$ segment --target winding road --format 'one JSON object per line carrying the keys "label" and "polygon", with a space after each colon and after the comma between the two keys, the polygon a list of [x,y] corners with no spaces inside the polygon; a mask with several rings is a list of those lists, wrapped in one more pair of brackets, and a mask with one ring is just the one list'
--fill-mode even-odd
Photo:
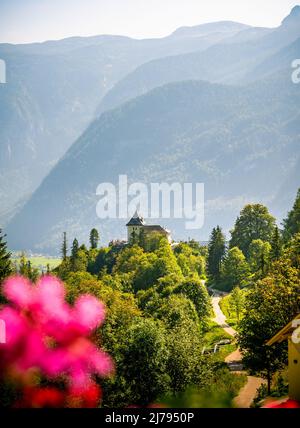
{"label": "winding road", "polygon": [[[251,376],[247,376],[248,380],[246,384],[241,390],[238,395],[234,400],[235,406],[239,408],[250,408],[251,405],[256,395],[258,389],[261,385],[267,382],[261,378]],[[235,330],[227,324],[225,316],[220,307],[220,301],[222,297],[215,290],[212,299],[212,303],[215,316],[216,317],[212,320],[222,327],[226,333],[233,337],[237,336],[237,331]],[[226,357],[225,362],[228,364],[241,364],[242,359],[242,355],[239,349],[238,349]],[[240,374],[244,372],[242,372],[235,372]]]}
{"label": "winding road", "polygon": [[228,325],[226,321],[226,318],[220,307],[219,302],[220,304],[221,299],[222,298],[217,295],[213,297],[212,296],[213,311],[214,309],[215,318],[212,320],[222,327],[225,331],[227,333],[231,336],[235,337],[236,333],[237,334],[236,330],[235,330]]}

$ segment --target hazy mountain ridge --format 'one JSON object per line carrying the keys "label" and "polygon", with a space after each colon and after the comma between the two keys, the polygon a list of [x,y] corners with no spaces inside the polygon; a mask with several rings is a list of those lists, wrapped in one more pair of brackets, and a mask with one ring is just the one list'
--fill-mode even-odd
{"label": "hazy mountain ridge", "polygon": [[[1,199],[0,220],[2,224],[9,219],[24,198],[32,192],[51,168],[93,119],[95,110],[104,95],[114,84],[140,64],[171,53],[176,54],[203,49],[248,27],[242,24],[236,24],[224,32],[215,30],[219,26],[215,23],[213,31],[208,28],[201,32],[198,26],[199,36],[169,37],[161,39],[137,40],[120,36],[75,37],[57,41],[20,45],[0,44],[0,57],[7,62],[7,84],[0,87],[0,166],[1,176],[0,195]],[[5,187],[8,180],[10,184],[9,190]]]}
{"label": "hazy mountain ridge", "polygon": [[[116,84],[104,97],[97,111],[99,115],[104,111],[115,107],[158,86],[173,82],[194,79],[233,84],[240,84],[247,81],[247,76],[257,69],[261,64],[265,64],[264,75],[270,75],[275,71],[268,67],[267,59],[296,41],[300,36],[300,7],[296,7],[277,29],[255,29],[255,38],[250,37],[254,29],[247,29],[230,38],[203,51],[157,59],[142,65]],[[250,38],[245,40],[240,36],[247,32]],[[265,77],[259,74],[257,78]]]}
{"label": "hazy mountain ridge", "polygon": [[[73,40],[47,43],[48,55],[38,55],[39,44],[30,48],[35,61],[47,62],[53,55],[56,45],[60,47],[59,60],[72,66],[77,63],[76,73],[65,79],[64,91],[59,90],[61,112],[54,111],[57,87],[50,85],[51,100],[43,98],[43,92],[38,93],[38,102],[24,96],[14,101],[16,94],[12,89],[12,112],[24,120],[29,116],[26,107],[15,109],[15,105],[29,104],[32,117],[30,132],[23,132],[26,148],[33,156],[33,165],[48,169],[41,160],[49,161],[50,146],[53,141],[53,129],[57,129],[56,142],[64,135],[61,155],[84,121],[93,116],[92,103],[96,106],[100,92],[104,97],[98,112],[102,113],[73,144],[19,213],[12,220],[7,229],[11,246],[15,249],[27,248],[55,252],[63,230],[83,241],[87,237],[90,227],[99,226],[104,241],[125,236],[124,221],[98,221],[95,212],[97,200],[95,192],[99,182],[115,182],[119,174],[128,174],[130,181],[206,182],[206,222],[203,230],[192,234],[202,240],[207,238],[212,227],[219,223],[228,231],[240,209],[246,202],[259,201],[268,204],[276,215],[282,217],[292,203],[299,179],[298,171],[300,132],[298,123],[300,115],[299,86],[291,84],[291,57],[298,55],[300,31],[299,8],[294,9],[278,30],[243,28],[231,36],[227,33],[222,43],[214,43],[220,35],[213,23],[202,27],[181,29],[164,39],[139,41],[118,37],[95,37],[90,47],[80,38],[80,48],[73,49]],[[84,83],[75,100],[80,99],[79,105],[75,104],[72,121],[76,118],[76,127],[66,120],[68,109],[74,100],[72,86],[78,89],[77,81],[85,72],[85,68],[95,73],[93,78]],[[176,238],[188,238],[182,221],[163,224],[174,230]],[[38,132],[47,137],[37,153],[32,135]],[[20,164],[17,169],[3,177],[3,191],[13,194],[7,187],[8,178],[19,172]],[[25,166],[16,182],[27,185],[28,173]],[[181,55],[172,54],[172,50],[191,49],[198,46],[198,51]],[[122,79],[121,74],[129,67],[134,68],[134,60],[143,64]],[[65,75],[59,61],[54,66],[55,73]],[[52,166],[57,158],[57,147],[53,144]],[[160,55],[165,58],[146,61],[150,56]],[[24,85],[23,94],[27,91],[26,79],[19,79]],[[207,83],[209,82],[230,83],[234,86]],[[71,97],[65,94],[71,82]],[[19,132],[13,120],[11,129]],[[77,66],[84,57],[83,69]],[[286,193],[284,198],[279,197],[283,188]],[[231,23],[218,23],[229,28]],[[116,47],[115,56],[112,52],[112,45]],[[46,127],[54,123],[52,130]],[[49,74],[54,72],[45,67]],[[211,33],[202,35],[210,29]],[[60,121],[64,117],[63,127]]]}
{"label": "hazy mountain ridge", "polygon": [[[299,134],[291,135],[287,133],[286,123],[299,114],[300,93],[290,81],[286,82],[285,76],[278,76],[243,88],[211,84],[204,82],[186,82],[170,84],[155,90],[103,115],[91,125],[48,176],[29,202],[8,227],[11,246],[21,248],[26,245],[35,250],[55,251],[62,231],[66,230],[71,237],[76,236],[83,240],[92,226],[99,227],[104,241],[125,236],[125,220],[115,221],[99,220],[96,216],[96,186],[102,182],[116,182],[119,174],[128,174],[130,180],[148,183],[157,181],[204,182],[206,186],[207,211],[204,230],[188,232],[184,230],[184,221],[163,221],[166,225],[175,231],[175,238],[187,238],[188,234],[206,240],[211,227],[218,222],[227,230],[243,204],[255,200],[270,204],[277,194],[282,183],[289,178],[289,170],[298,151]],[[277,205],[273,207],[278,212],[283,208]]]}

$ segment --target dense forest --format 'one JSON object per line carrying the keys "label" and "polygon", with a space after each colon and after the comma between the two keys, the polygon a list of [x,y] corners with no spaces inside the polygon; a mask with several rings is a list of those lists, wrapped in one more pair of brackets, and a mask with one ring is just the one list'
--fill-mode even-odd
{"label": "dense forest", "polygon": [[[80,244],[76,238],[69,242],[67,234],[63,235],[61,250],[62,261],[58,267],[41,274],[23,256],[18,266],[12,264],[4,235],[0,233],[0,282],[5,285],[5,278],[17,273],[34,283],[47,276],[57,277],[65,283],[67,301],[72,307],[80,296],[88,294],[104,302],[106,309],[106,320],[93,334],[92,341],[112,357],[114,369],[107,378],[101,379],[96,376],[95,382],[101,384],[102,395],[97,404],[106,407],[148,406],[160,403],[171,406],[218,407],[231,407],[233,399],[245,382],[245,376],[232,373],[224,362],[224,356],[238,346],[243,353],[243,362],[248,371],[268,379],[268,387],[259,391],[261,397],[287,390],[283,375],[287,361],[287,349],[285,343],[268,348],[265,343],[300,312],[300,189],[293,207],[280,227],[264,205],[245,205],[234,225],[229,243],[219,226],[213,229],[208,246],[202,246],[195,240],[171,245],[159,235],[140,236],[127,243],[113,241],[106,247],[101,247],[101,233],[94,228],[90,234],[90,248]],[[237,343],[228,343],[219,353],[203,352],[222,339],[226,339],[226,335],[212,320],[211,290],[221,290],[227,293],[220,303],[229,320],[238,331]],[[20,392],[17,387],[11,385],[11,374],[1,370],[1,385],[0,400],[1,406],[12,406]],[[63,380],[40,376],[36,382],[40,385],[59,385]],[[1,298],[3,308],[7,307],[9,296],[3,292]],[[4,310],[0,308],[0,319]]]}

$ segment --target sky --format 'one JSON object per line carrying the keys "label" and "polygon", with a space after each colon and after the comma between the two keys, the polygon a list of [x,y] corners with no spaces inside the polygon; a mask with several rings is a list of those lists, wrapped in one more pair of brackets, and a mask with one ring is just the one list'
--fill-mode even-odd
{"label": "sky", "polygon": [[181,26],[191,26],[221,20],[232,20],[256,26],[275,27],[279,25],[284,17],[288,15],[293,6],[300,3],[299,0],[223,0],[0,0],[0,42],[21,43],[39,42],[47,40],[55,40],[73,36],[86,36],[104,34],[116,34],[139,38],[162,37],[168,35]]}

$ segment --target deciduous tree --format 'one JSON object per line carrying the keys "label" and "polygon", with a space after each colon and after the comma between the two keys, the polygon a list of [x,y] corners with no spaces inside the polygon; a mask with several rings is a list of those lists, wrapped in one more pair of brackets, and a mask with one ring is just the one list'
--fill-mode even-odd
{"label": "deciduous tree", "polygon": [[269,242],[265,242],[259,239],[252,241],[249,247],[249,265],[252,273],[256,274],[257,276],[262,278],[266,274],[267,270],[270,260],[271,245]]}
{"label": "deciduous tree", "polygon": [[246,205],[241,212],[240,215],[236,221],[234,228],[231,232],[230,248],[238,247],[243,252],[247,259],[249,258],[249,248],[253,240],[257,240],[259,239],[266,242],[270,242],[274,233],[275,227],[275,218],[271,215],[266,207],[260,204]]}
{"label": "deciduous tree", "polygon": [[220,285],[223,290],[229,291],[238,286],[246,285],[249,278],[249,267],[244,255],[240,249],[235,247],[230,249],[224,260],[222,264],[221,277]]}

